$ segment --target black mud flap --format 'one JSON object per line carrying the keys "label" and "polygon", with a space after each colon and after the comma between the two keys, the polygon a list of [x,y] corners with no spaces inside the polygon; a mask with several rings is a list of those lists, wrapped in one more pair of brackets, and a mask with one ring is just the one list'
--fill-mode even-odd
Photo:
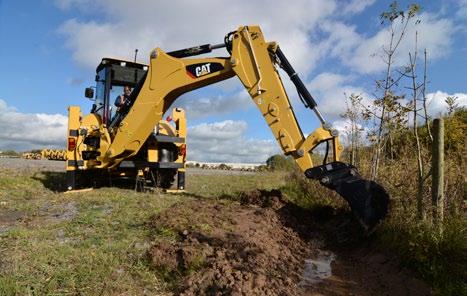
{"label": "black mud flap", "polygon": [[357,217],[366,231],[371,232],[374,228],[388,214],[389,196],[385,189],[380,185],[373,181],[366,180],[362,178],[354,166],[339,162],[333,162],[327,164],[309,169],[305,173],[306,177],[313,179],[319,180],[321,184],[339,193],[349,204],[352,211]]}

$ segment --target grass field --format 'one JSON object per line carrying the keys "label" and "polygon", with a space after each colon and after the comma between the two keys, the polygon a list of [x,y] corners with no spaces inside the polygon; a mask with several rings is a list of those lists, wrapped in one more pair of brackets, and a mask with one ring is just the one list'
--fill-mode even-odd
{"label": "grass field", "polygon": [[155,234],[151,232],[147,224],[150,217],[181,201],[197,198],[215,199],[220,198],[234,198],[239,192],[259,188],[271,189],[280,187],[284,182],[283,175],[276,173],[263,173],[251,175],[188,175],[187,194],[177,195],[157,193],[137,193],[129,189],[107,188],[96,189],[91,191],[68,194],[55,191],[64,180],[63,174],[58,172],[43,173],[37,170],[25,170],[1,169],[0,177],[0,295],[144,295],[163,294],[167,292],[165,283],[159,279],[146,263],[145,255]]}
{"label": "grass field", "polygon": [[[0,163],[0,295],[171,295],[180,291],[181,282],[192,276],[191,268],[172,271],[168,273],[154,265],[150,254],[159,256],[159,261],[172,252],[188,252],[203,250],[206,246],[192,239],[194,235],[211,236],[221,231],[220,235],[207,243],[220,242],[214,249],[226,252],[240,240],[252,249],[268,241],[259,254],[270,254],[266,262],[273,262],[278,247],[286,258],[297,245],[310,245],[307,255],[322,251],[333,251],[338,258],[333,267],[333,279],[317,287],[325,295],[378,295],[389,289],[409,295],[427,295],[430,285],[438,295],[459,295],[458,291],[465,291],[465,285],[461,281],[465,274],[462,270],[465,260],[465,244],[462,240],[465,225],[451,220],[441,240],[432,236],[429,229],[418,227],[400,210],[394,211],[369,240],[358,233],[358,224],[351,219],[346,204],[336,194],[314,182],[306,181],[300,172],[229,173],[225,171],[187,170],[187,192],[183,194],[167,194],[159,191],[143,193],[121,188],[103,188],[72,193],[63,193],[65,176],[53,162],[16,161]],[[283,208],[266,209],[253,205],[242,206],[237,202],[256,189],[280,189],[289,203],[285,203]],[[209,271],[224,259],[215,253],[210,258]],[[280,232],[284,236],[293,234],[298,244],[278,240]],[[258,269],[247,269],[242,263],[238,268],[257,275]],[[194,232],[192,236],[183,238],[184,228]],[[390,194],[396,202],[399,193],[393,190]],[[206,268],[205,264],[195,264],[194,273],[199,268]],[[297,262],[304,262],[308,257],[295,257]],[[293,285],[297,286],[300,276],[295,276]],[[243,253],[241,246],[234,254]],[[244,213],[241,220],[236,211]],[[157,220],[163,225],[153,225]],[[291,279],[287,270],[285,277]]]}

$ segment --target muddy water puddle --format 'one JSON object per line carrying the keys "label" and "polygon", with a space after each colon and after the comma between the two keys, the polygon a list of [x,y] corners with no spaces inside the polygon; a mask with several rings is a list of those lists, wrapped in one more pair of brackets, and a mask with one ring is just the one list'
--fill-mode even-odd
{"label": "muddy water puddle", "polygon": [[332,269],[331,264],[336,258],[335,254],[329,251],[320,253],[315,259],[306,259],[305,261],[303,274],[300,282],[299,286],[304,288],[313,286],[332,276]]}

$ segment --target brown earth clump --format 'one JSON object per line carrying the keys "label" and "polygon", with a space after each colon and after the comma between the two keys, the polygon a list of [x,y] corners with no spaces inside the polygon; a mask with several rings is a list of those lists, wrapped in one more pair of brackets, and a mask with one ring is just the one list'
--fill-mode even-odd
{"label": "brown earth clump", "polygon": [[[356,259],[349,254],[349,250],[337,248],[333,251],[337,254],[332,264],[332,276],[328,279],[310,283],[304,279],[304,271],[307,259],[315,259],[331,251],[324,249],[325,243],[335,241],[339,237],[338,233],[349,224],[348,214],[344,219],[331,208],[326,207],[313,211],[304,210],[286,202],[280,191],[256,191],[240,194],[240,203],[226,200],[217,201],[200,199],[177,204],[152,219],[150,224],[156,238],[148,253],[148,259],[152,268],[170,284],[169,288],[178,295],[350,295],[389,295],[393,292],[415,292],[409,295],[422,295],[429,290],[420,282],[413,284],[411,280],[404,279],[400,282],[394,283],[394,278],[408,277],[396,266],[386,264],[388,260],[383,255],[366,257],[371,265],[367,268],[360,252],[364,252],[360,246],[353,248],[357,254]],[[388,271],[393,282],[385,282],[383,278]],[[374,279],[375,283],[366,283],[365,276]]]}
{"label": "brown earth clump", "polygon": [[[272,206],[276,207],[283,202],[280,192],[253,192],[249,195],[243,194],[241,198],[242,204],[227,202],[221,204],[203,200],[190,201],[172,209],[155,218],[152,222],[156,229],[170,229],[178,234],[176,240],[158,240],[150,250],[151,262],[153,266],[175,275],[183,275],[177,289],[181,295],[298,295],[298,285],[303,267],[303,258],[311,257],[313,250],[312,242],[303,241],[292,229],[283,227]],[[258,206],[246,205],[251,203]]]}

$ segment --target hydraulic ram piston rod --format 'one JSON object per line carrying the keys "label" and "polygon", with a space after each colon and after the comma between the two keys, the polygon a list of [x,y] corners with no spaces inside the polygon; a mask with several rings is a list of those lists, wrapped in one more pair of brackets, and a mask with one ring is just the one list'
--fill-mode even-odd
{"label": "hydraulic ram piston rod", "polygon": [[305,107],[308,107],[313,110],[323,125],[326,123],[323,117],[317,108],[317,105],[314,99],[307,89],[295,70],[293,68],[279,47],[278,46],[275,53],[281,64],[280,65],[288,75],[296,87],[302,101],[305,105]]}
{"label": "hydraulic ram piston rod", "polygon": [[181,58],[199,55],[211,52],[212,50],[222,48],[227,46],[223,43],[219,44],[214,44],[216,45],[206,44],[202,45],[183,49],[170,52],[166,53],[169,55],[176,58]]}

